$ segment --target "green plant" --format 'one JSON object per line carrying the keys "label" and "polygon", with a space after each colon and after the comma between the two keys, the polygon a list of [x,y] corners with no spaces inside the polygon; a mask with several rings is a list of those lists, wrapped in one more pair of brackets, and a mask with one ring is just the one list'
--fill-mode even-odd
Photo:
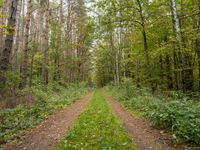
{"label": "green plant", "polygon": [[14,89],[12,88],[17,89],[19,86],[19,82],[20,84],[21,79],[19,74],[11,71],[7,71],[9,72],[6,72],[7,81],[6,82],[6,88],[10,89]]}
{"label": "green plant", "polygon": [[129,98],[133,97],[134,92],[134,88],[132,79],[128,78],[124,78],[123,83],[123,84],[125,91],[125,99],[131,99]]}
{"label": "green plant", "polygon": [[5,143],[20,136],[25,133],[26,129],[32,128],[40,123],[44,120],[48,118],[49,114],[50,115],[57,110],[59,110],[65,107],[74,102],[78,99],[83,95],[84,95],[90,90],[88,87],[80,86],[75,86],[75,85],[67,88],[63,87],[58,84],[54,83],[52,83],[46,87],[39,85],[26,90],[31,90],[33,94],[36,98],[36,100],[33,105],[29,106],[20,106],[20,105],[12,109],[6,109],[0,110],[0,144]]}
{"label": "green plant", "polygon": [[[160,98],[157,97],[144,90],[142,94],[135,94],[134,97],[125,99],[126,92],[122,92],[126,89],[107,88],[108,91],[112,94],[114,98],[120,101],[124,106],[133,111],[141,115],[151,121],[155,126],[159,127],[164,128],[172,133],[175,140],[177,140],[181,138],[187,141],[192,142],[198,144],[200,144],[200,112],[199,114],[200,107],[200,103],[191,100],[189,101],[187,96],[183,96],[185,95],[181,93],[172,92],[171,98],[164,97]],[[141,93],[136,91],[135,91],[134,93]]]}

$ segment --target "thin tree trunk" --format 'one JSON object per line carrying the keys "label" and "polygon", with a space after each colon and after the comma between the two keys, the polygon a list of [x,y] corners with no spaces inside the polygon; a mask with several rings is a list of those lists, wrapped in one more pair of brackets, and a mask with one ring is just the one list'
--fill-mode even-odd
{"label": "thin tree trunk", "polygon": [[38,41],[37,40],[38,44],[38,49],[41,49],[42,45],[42,40],[43,34],[41,33],[42,31],[42,24],[43,26],[42,17],[42,12],[43,14],[42,9],[42,0],[38,0],[38,4],[37,19],[37,38],[36,38]]}
{"label": "thin tree trunk", "polygon": [[19,48],[23,49],[24,47],[24,39],[25,33],[24,35],[25,31],[24,27],[25,25],[25,0],[22,0],[22,16],[23,20],[22,18],[21,32],[21,47]]}
{"label": "thin tree trunk", "polygon": [[171,69],[170,56],[167,52],[165,60],[166,62],[166,73],[167,83],[167,87],[169,90],[173,89],[173,83],[171,73],[172,72]]}
{"label": "thin tree trunk", "polygon": [[58,45],[58,49],[56,53],[56,64],[55,64],[57,68],[56,69],[56,79],[57,81],[60,77],[60,53],[62,50],[62,31],[63,17],[63,0],[60,0],[60,4],[59,15],[59,30]]}
{"label": "thin tree trunk", "polygon": [[18,72],[18,53],[19,45],[20,31],[20,25],[21,15],[22,1],[21,2],[21,3],[19,7],[17,17],[18,15],[17,23],[18,21],[17,26],[17,31],[16,35],[17,35],[15,40],[15,44],[14,57],[14,62],[13,67],[15,72]]}
{"label": "thin tree trunk", "polygon": [[31,44],[32,42],[32,46],[30,50],[31,50],[30,55],[30,59],[31,57],[30,61],[30,65],[29,80],[29,87],[33,86],[32,85],[33,70],[34,58],[35,50],[37,47],[36,42],[37,44],[36,40],[37,42],[36,36],[37,38],[37,28],[33,28],[35,27],[34,21],[35,23],[34,15],[31,20],[32,20],[31,23],[31,28],[32,30],[31,31],[33,34],[31,41],[32,41]]}
{"label": "thin tree trunk", "polygon": [[[1,52],[3,51],[1,51],[3,48],[3,28],[0,28],[0,58],[1,56]],[[0,13],[3,17],[4,16],[4,12],[5,14],[3,7],[4,9],[4,5],[3,3],[1,7],[0,5]],[[0,27],[3,27],[4,25],[4,20],[2,17],[0,20]]]}
{"label": "thin tree trunk", "polygon": [[144,51],[144,55],[146,64],[147,78],[148,82],[150,85],[152,89],[152,91],[153,93],[155,89],[153,88],[155,88],[153,84],[151,70],[149,55],[148,46],[147,40],[147,36],[145,24],[145,19],[144,17],[142,4],[140,0],[137,0],[137,1],[139,8],[139,12],[141,21],[142,33],[143,39]]}
{"label": "thin tree trunk", "polygon": [[47,54],[49,43],[49,29],[50,13],[50,7],[49,0],[46,0],[46,5],[45,16],[46,20],[45,21],[45,42],[43,52],[43,57],[42,72],[42,83],[47,84],[48,84],[48,76],[47,61]]}
{"label": "thin tree trunk", "polygon": [[29,38],[30,22],[32,11],[32,0],[28,0],[27,11],[26,20],[25,31],[24,42],[24,46],[22,54],[22,68],[21,72],[22,70],[21,75],[22,79],[20,84],[20,88],[24,88],[26,86],[27,80],[27,68],[28,56],[28,52]]}
{"label": "thin tree trunk", "polygon": [[35,36],[33,40],[33,45],[31,49],[31,55],[30,68],[29,82],[29,87],[33,86],[32,85],[32,82],[33,70],[34,57],[35,49],[35,45],[34,47],[35,41]]}
{"label": "thin tree trunk", "polygon": [[[199,77],[198,76],[199,80],[199,92],[200,90],[200,38],[198,37],[197,36],[194,43],[195,45],[195,49],[197,56],[198,61],[198,65]],[[194,30],[196,30],[196,34],[199,35],[200,33],[200,13],[199,13],[198,12],[197,19],[194,15],[193,17],[192,15],[193,25]],[[200,12],[200,5],[200,1],[197,2],[196,0],[193,0],[193,4],[196,4],[198,7],[198,11]]]}

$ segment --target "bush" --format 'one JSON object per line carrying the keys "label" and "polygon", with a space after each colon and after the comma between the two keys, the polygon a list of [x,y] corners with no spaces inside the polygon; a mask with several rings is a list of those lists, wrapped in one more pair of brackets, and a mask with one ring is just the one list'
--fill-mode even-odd
{"label": "bush", "polygon": [[199,114],[200,107],[195,105],[191,102],[183,101],[172,101],[163,104],[159,104],[155,107],[150,107],[148,111],[147,110],[146,115],[156,126],[163,127],[164,127],[169,130],[174,134],[174,137],[180,137],[185,139],[188,141],[194,142],[198,144],[200,144],[200,112]]}
{"label": "bush", "polygon": [[61,109],[70,104],[79,98],[83,95],[85,95],[89,90],[89,88],[85,87],[82,85],[77,86],[73,85],[72,87],[65,88],[56,83],[52,83],[47,86],[46,87],[41,85],[36,86],[31,89],[32,92],[35,96],[37,100],[35,101],[33,105],[25,107],[26,106],[20,106],[20,105],[12,109],[8,109],[0,110],[0,144],[3,143],[8,142],[8,141],[20,136],[20,135],[24,133],[25,131],[26,130],[35,126],[45,119],[51,114],[55,111]]}
{"label": "bush", "polygon": [[123,81],[123,85],[125,89],[125,98],[128,99],[132,98],[133,96],[134,88],[133,84],[132,79],[128,78],[125,78]]}
{"label": "bush", "polygon": [[[107,88],[112,94],[115,99],[117,99],[123,103],[126,107],[135,111],[137,111],[152,122],[155,126],[164,128],[169,131],[172,132],[173,136],[177,141],[179,139],[177,138],[182,138],[186,140],[186,141],[193,142],[200,145],[200,103],[194,101],[188,100],[188,97],[181,93],[172,92],[171,98],[167,98],[165,97],[159,98],[143,90],[142,94],[137,94],[142,92],[141,91],[136,89],[137,91],[132,91],[132,93],[130,89],[125,86],[123,89],[109,88]],[[130,94],[134,94],[134,97],[130,96]],[[127,95],[127,91],[128,91],[129,95],[128,97]]]}
{"label": "bush", "polygon": [[21,79],[19,74],[15,72],[7,71],[9,72],[6,72],[7,81],[6,82],[6,87],[4,88],[11,89],[17,89],[19,86]]}

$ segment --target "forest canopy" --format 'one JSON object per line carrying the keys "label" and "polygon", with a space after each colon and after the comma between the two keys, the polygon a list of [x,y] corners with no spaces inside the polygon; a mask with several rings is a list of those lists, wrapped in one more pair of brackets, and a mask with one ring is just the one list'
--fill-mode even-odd
{"label": "forest canopy", "polygon": [[200,18],[200,3],[195,0],[186,1],[178,0],[100,0],[90,1],[78,0],[74,1],[68,0],[47,1],[37,0],[1,0],[0,5],[1,13],[0,32],[1,66],[0,64],[1,76],[1,89],[12,89],[23,88],[41,83],[45,85],[52,81],[63,83],[93,82],[99,86],[103,86],[107,84],[112,84],[119,87],[125,78],[130,78],[137,87],[145,87],[150,88],[153,92],[157,90],[176,90],[185,92],[190,91],[199,91],[200,87],[200,46],[199,42]]}

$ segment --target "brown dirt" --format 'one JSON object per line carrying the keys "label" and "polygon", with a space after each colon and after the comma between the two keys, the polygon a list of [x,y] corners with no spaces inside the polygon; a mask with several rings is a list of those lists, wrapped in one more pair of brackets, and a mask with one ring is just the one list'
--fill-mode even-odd
{"label": "brown dirt", "polygon": [[2,94],[0,94],[0,109],[13,108],[15,108],[17,105],[28,106],[34,103],[35,102],[35,98],[33,94],[32,93],[27,91],[23,91],[17,92],[13,90],[9,90],[11,91],[8,91]]}
{"label": "brown dirt", "polygon": [[67,132],[73,124],[80,114],[84,109],[94,93],[90,93],[83,98],[70,106],[62,111],[58,112],[53,115],[47,120],[20,139],[17,143],[13,144],[8,144],[3,148],[6,150],[48,150],[53,148],[56,143],[65,136]]}
{"label": "brown dirt", "polygon": [[133,141],[136,145],[136,149],[139,150],[173,150],[178,149],[172,146],[172,141],[169,134],[168,136],[168,134],[154,128],[148,123],[146,122],[142,119],[133,115],[133,114],[129,112],[118,102],[113,100],[112,97],[108,96],[108,100],[117,116],[119,117],[122,122],[124,126],[127,130],[129,135],[132,139]]}

